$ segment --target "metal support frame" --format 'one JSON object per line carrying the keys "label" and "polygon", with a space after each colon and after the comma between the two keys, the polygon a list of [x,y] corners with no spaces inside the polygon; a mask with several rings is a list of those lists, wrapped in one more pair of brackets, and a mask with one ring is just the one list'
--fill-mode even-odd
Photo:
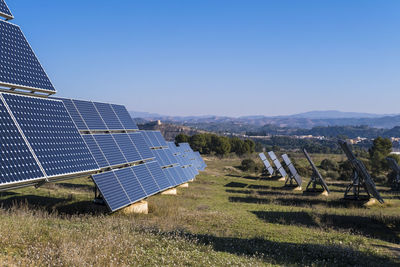
{"label": "metal support frame", "polygon": [[[353,182],[349,185],[347,187],[344,195],[344,199],[355,200],[367,200],[371,198],[370,194],[364,183],[361,180],[356,170],[354,170],[353,173],[353,179],[352,177]],[[366,193],[367,194],[362,195],[362,188]]]}

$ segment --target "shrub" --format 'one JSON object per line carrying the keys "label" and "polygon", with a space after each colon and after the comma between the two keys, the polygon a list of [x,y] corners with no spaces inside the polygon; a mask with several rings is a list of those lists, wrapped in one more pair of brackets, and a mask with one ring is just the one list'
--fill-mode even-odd
{"label": "shrub", "polygon": [[320,166],[323,170],[330,171],[337,171],[339,168],[338,164],[335,162],[329,159],[325,159],[321,162]]}
{"label": "shrub", "polygon": [[250,159],[246,159],[242,160],[240,168],[243,171],[248,171],[253,172],[258,171],[258,167],[254,160]]}

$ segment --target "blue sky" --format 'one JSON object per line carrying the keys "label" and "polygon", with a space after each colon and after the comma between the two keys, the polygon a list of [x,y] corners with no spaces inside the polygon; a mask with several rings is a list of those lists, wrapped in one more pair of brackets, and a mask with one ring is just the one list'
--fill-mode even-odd
{"label": "blue sky", "polygon": [[8,5],[16,18],[13,22],[20,25],[58,91],[59,96],[125,104],[131,110],[153,112],[170,115],[204,115],[209,114],[235,116],[248,115],[282,115],[314,110],[337,110],[376,113],[400,113],[400,1],[336,0],[327,1],[289,0],[226,0],[182,0],[178,1],[160,0],[125,0],[113,1],[91,0],[45,0],[7,0]]}

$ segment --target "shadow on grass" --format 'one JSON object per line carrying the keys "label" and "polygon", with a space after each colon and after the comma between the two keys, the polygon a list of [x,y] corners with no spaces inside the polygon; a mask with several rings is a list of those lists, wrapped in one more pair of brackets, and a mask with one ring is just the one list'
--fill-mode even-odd
{"label": "shadow on grass", "polygon": [[265,179],[265,177],[258,176],[254,176],[248,175],[246,176],[242,176],[241,178],[252,180],[256,180]]}
{"label": "shadow on grass", "polygon": [[228,193],[244,194],[251,194],[255,192],[251,190],[244,190],[246,189],[242,190],[228,189],[224,190]]}
{"label": "shadow on grass", "polygon": [[5,209],[10,209],[14,207],[23,206],[27,206],[28,208],[39,209],[44,210],[50,213],[55,212],[61,215],[67,215],[90,214],[104,214],[108,212],[107,208],[104,206],[95,204],[91,201],[83,201],[75,202],[71,203],[73,197],[63,198],[49,197],[45,196],[29,195],[24,195],[22,196],[16,196],[8,198],[4,200],[0,200],[0,206]]}
{"label": "shadow on grass", "polygon": [[251,189],[262,190],[266,190],[271,189],[271,186],[263,185],[249,185],[248,188]]}
{"label": "shadow on grass", "polygon": [[[332,228],[336,230],[344,230],[349,231],[354,234],[358,234],[398,244],[400,243],[400,239],[397,235],[396,230],[399,231],[400,229],[390,228],[382,221],[373,217],[353,216],[343,215],[310,213],[304,212],[288,212],[266,211],[252,211],[258,218],[270,223],[276,223],[286,225],[299,225],[311,227],[320,227],[326,229]],[[400,222],[397,218],[390,222],[390,223],[400,228]]]}
{"label": "shadow on grass", "polygon": [[274,201],[278,204],[288,206],[293,206],[306,207],[316,205],[323,205],[327,207],[340,208],[365,208],[364,205],[366,201],[348,201],[341,199],[331,200],[317,199],[301,198],[303,197],[295,198],[286,197],[284,198],[276,198]]}
{"label": "shadow on grass", "polygon": [[253,194],[255,193],[262,196],[265,195],[278,196],[282,196],[291,195],[291,193],[282,192],[268,191],[259,191],[249,190],[243,189],[245,190],[226,189],[225,191],[228,193],[246,194]]}
{"label": "shadow on grass", "polygon": [[231,174],[226,174],[225,176],[237,178],[241,178],[242,176],[241,175]]}
{"label": "shadow on grass", "polygon": [[85,184],[81,184],[63,183],[56,183],[57,186],[62,187],[69,189],[75,189],[89,191],[93,191],[95,187],[94,186],[94,185]]}
{"label": "shadow on grass", "polygon": [[270,204],[271,202],[271,200],[264,198],[260,198],[248,196],[246,197],[230,197],[228,198],[230,202],[238,202],[245,203],[262,204]]}
{"label": "shadow on grass", "polygon": [[384,257],[358,251],[351,248],[337,245],[305,244],[301,244],[286,242],[275,242],[260,238],[249,238],[219,237],[211,235],[206,235],[186,233],[177,233],[175,232],[171,235],[178,235],[185,238],[193,240],[197,243],[210,246],[216,251],[229,253],[241,256],[254,256],[262,259],[269,263],[284,265],[294,265],[333,266],[363,266],[398,266],[399,262],[394,259]]}
{"label": "shadow on grass", "polygon": [[237,182],[231,182],[225,185],[225,187],[241,188],[245,188],[248,184]]}

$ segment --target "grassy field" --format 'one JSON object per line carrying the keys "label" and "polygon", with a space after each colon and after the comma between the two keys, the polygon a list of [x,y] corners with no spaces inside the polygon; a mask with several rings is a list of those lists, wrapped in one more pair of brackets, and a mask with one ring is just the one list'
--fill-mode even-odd
{"label": "grassy field", "polygon": [[232,167],[241,164],[238,158],[227,159],[207,158],[208,167],[187,189],[180,189],[177,196],[154,196],[148,199],[150,211],[149,215],[126,215],[119,213],[108,215],[105,207],[93,204],[93,183],[85,178],[45,186],[38,189],[28,188],[2,193],[0,197],[0,265],[104,266],[192,265],[201,266],[226,266],[305,265],[314,266],[329,265],[400,266],[400,193],[391,192],[389,188],[378,187],[386,201],[384,205],[374,205],[368,208],[358,203],[349,203],[341,200],[347,183],[328,181],[332,194],[328,196],[304,196],[301,191],[284,190],[282,181],[258,177],[253,174],[243,173]]}

